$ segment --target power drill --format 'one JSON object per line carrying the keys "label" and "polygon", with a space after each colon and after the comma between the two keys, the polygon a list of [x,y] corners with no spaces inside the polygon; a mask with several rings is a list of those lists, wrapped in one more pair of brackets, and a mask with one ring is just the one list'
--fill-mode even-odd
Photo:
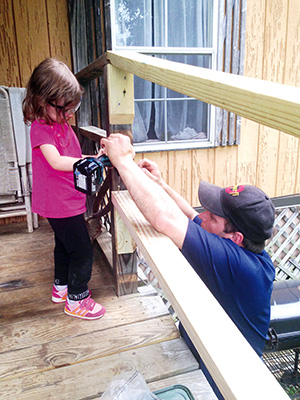
{"label": "power drill", "polygon": [[106,155],[103,155],[98,158],[89,157],[79,160],[73,165],[73,169],[75,189],[88,195],[91,195],[97,193],[103,181],[103,175],[104,167],[113,167],[110,161]]}

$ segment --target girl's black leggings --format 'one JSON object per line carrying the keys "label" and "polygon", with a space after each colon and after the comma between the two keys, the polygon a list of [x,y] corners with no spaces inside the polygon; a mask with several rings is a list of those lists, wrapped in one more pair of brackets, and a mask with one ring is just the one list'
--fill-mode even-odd
{"label": "girl's black leggings", "polygon": [[68,285],[68,295],[71,300],[80,300],[85,298],[90,294],[87,285],[91,277],[93,260],[93,249],[86,226],[83,214],[66,218],[47,218],[54,232],[55,238],[54,258],[55,268],[55,284],[60,285]]}

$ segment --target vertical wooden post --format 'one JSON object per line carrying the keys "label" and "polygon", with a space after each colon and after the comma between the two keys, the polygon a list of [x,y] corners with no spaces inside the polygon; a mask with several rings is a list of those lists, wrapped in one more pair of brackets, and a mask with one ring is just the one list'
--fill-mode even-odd
{"label": "vertical wooden post", "polygon": [[[106,67],[106,82],[108,105],[109,134],[118,132],[127,135],[132,139],[132,126],[134,115],[134,100],[133,75],[125,72],[109,64]],[[113,256],[113,269],[116,281],[117,294],[121,295],[133,293],[137,291],[137,268],[136,245],[127,229],[116,211],[112,208],[112,234]],[[124,190],[125,187],[115,169],[112,172],[112,178],[111,191]]]}

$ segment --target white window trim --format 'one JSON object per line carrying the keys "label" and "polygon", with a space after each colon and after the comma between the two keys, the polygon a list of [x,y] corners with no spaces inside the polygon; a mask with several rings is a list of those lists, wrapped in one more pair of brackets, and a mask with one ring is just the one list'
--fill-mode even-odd
{"label": "white window trim", "polygon": [[[111,0],[111,5],[110,9],[111,13],[111,27],[112,49],[113,51],[122,50],[129,50],[138,52],[147,55],[166,55],[170,54],[175,55],[211,55],[211,60],[212,70],[216,70],[217,62],[218,34],[218,0],[214,0],[213,16],[213,40],[212,38],[213,46],[211,47],[200,48],[194,47],[190,48],[182,47],[166,47],[116,46],[116,23],[114,9],[115,11],[115,0]],[[208,135],[209,139],[185,140],[165,142],[161,141],[138,143],[134,143],[135,153],[148,152],[168,151],[173,150],[183,150],[214,147],[215,145],[215,123],[216,107],[212,105],[209,107],[208,124]],[[136,101],[157,101],[157,99],[139,99]],[[168,0],[164,3],[167,5]]]}

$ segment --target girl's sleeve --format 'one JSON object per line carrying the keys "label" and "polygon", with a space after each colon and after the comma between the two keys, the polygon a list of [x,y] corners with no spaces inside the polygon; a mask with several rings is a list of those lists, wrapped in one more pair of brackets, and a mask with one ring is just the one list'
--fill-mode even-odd
{"label": "girl's sleeve", "polygon": [[48,144],[55,145],[55,139],[53,131],[50,126],[44,124],[36,123],[32,125],[30,132],[31,143],[32,149],[40,146],[44,144]]}

